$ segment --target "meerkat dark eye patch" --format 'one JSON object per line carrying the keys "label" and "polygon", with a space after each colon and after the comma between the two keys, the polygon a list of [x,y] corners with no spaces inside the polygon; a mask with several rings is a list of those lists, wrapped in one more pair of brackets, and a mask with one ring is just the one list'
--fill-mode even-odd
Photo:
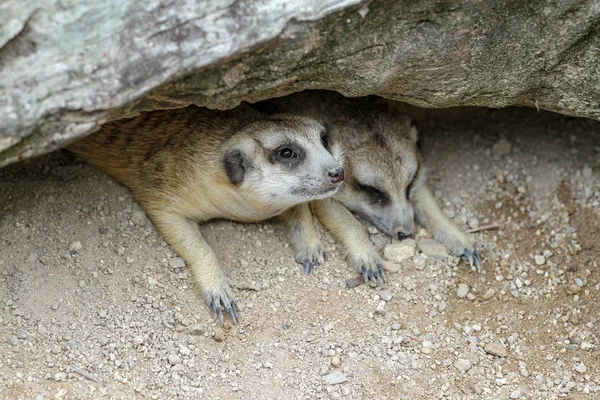
{"label": "meerkat dark eye patch", "polygon": [[323,131],[321,134],[321,142],[326,149],[329,149],[331,140],[331,138],[328,132],[327,131]]}
{"label": "meerkat dark eye patch", "polygon": [[245,175],[247,171],[250,167],[250,163],[247,158],[240,150],[236,149],[231,149],[226,153],[223,161],[225,170],[227,175],[229,179],[234,185],[239,186],[243,182]]}
{"label": "meerkat dark eye patch", "polygon": [[406,188],[405,193],[406,199],[410,199],[410,196],[412,191],[414,187],[414,184],[417,179],[419,172],[419,166],[417,166],[417,169],[413,175],[408,186]]}
{"label": "meerkat dark eye patch", "polygon": [[363,193],[368,197],[370,202],[378,204],[383,206],[390,203],[390,196],[385,192],[375,187],[368,185],[363,184],[359,182],[355,182],[354,187],[359,191]]}

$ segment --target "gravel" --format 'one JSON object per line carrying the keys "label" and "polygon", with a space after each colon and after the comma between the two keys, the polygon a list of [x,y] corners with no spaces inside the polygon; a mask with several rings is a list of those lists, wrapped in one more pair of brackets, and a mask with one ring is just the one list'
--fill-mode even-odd
{"label": "gravel", "polygon": [[382,291],[378,292],[379,297],[386,302],[388,302],[392,299],[393,295],[391,291],[389,290],[380,290]]}
{"label": "gravel", "polygon": [[546,260],[544,256],[542,255],[535,255],[534,258],[536,265],[542,265],[546,263]]}
{"label": "gravel", "polygon": [[346,378],[345,374],[339,371],[335,371],[324,376],[324,380],[326,384],[331,385],[341,384],[342,383],[347,382],[347,378]]}
{"label": "gravel", "polygon": [[185,267],[185,261],[180,257],[175,257],[170,259],[169,258],[168,264],[170,268],[175,270],[182,269]]}
{"label": "gravel", "polygon": [[486,291],[482,296],[484,300],[488,300],[495,296],[496,292],[496,290],[492,288],[490,288],[486,290]]}
{"label": "gravel", "polygon": [[441,244],[437,242],[430,239],[421,239],[417,242],[419,248],[422,253],[429,257],[442,261],[446,261],[448,258],[448,252],[446,248]]}
{"label": "gravel", "polygon": [[509,396],[509,399],[520,399],[522,396],[521,392],[518,390],[514,390],[516,391],[511,392]]}
{"label": "gravel", "polygon": [[414,257],[416,249],[416,242],[412,239],[406,239],[399,243],[391,244],[384,248],[384,257],[389,261],[397,263],[401,263],[405,261]]}
{"label": "gravel", "polygon": [[463,373],[465,373],[471,369],[472,367],[472,362],[468,359],[458,358],[454,364],[454,367],[458,370]]}
{"label": "gravel", "polygon": [[501,343],[493,342],[491,343],[487,343],[484,347],[484,351],[489,354],[500,357],[505,357],[509,354],[508,353],[506,349]]}
{"label": "gravel", "polygon": [[581,374],[585,374],[587,372],[587,368],[585,364],[583,363],[579,363],[575,365],[574,368],[575,371]]}
{"label": "gravel", "polygon": [[72,253],[76,253],[82,250],[83,247],[81,242],[79,241],[75,241],[71,243],[69,247],[69,251]]}
{"label": "gravel", "polygon": [[460,283],[462,284],[459,284],[457,289],[456,292],[456,296],[459,298],[463,298],[467,297],[468,294],[470,289],[468,285],[464,283]]}
{"label": "gravel", "polygon": [[[307,277],[295,261],[283,227],[273,222],[247,224],[213,220],[199,229],[216,253],[232,287],[240,313],[241,324],[220,326],[195,290],[184,264],[157,232],[126,189],[93,168],[59,152],[0,170],[0,398],[231,399],[277,398],[352,399],[390,398],[407,399],[591,399],[600,397],[597,305],[600,301],[600,144],[598,122],[514,108],[504,110],[473,109],[429,110],[414,122],[419,128],[433,192],[443,209],[462,227],[499,226],[472,234],[481,252],[485,272],[479,273],[445,249],[422,251],[429,234],[420,229],[416,236],[419,251],[400,262],[386,261],[387,281],[382,288],[362,284],[349,288],[345,282],[359,275],[346,264],[342,247],[323,231],[319,232],[330,260]],[[372,229],[371,238],[382,246],[411,247]],[[503,138],[511,144],[511,151],[495,158],[491,148]],[[343,383],[333,384],[325,379],[330,375]],[[538,265],[535,255],[545,257]]]}

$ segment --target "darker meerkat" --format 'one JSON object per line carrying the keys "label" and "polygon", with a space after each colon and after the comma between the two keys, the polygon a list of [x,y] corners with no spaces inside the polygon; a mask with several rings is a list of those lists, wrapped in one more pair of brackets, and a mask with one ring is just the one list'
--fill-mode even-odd
{"label": "darker meerkat", "polygon": [[[320,222],[341,241],[347,251],[350,263],[367,278],[376,282],[385,278],[380,256],[370,241],[365,230],[348,210],[361,215],[384,233],[401,239],[411,236],[415,230],[415,220],[427,229],[436,240],[444,244],[453,254],[464,258],[480,270],[481,262],[473,240],[444,214],[426,183],[426,174],[417,145],[418,134],[410,119],[396,108],[393,102],[376,97],[348,98],[334,92],[318,91],[306,91],[256,104],[255,108],[271,112],[291,112],[313,118],[329,126],[336,142],[340,143],[344,153],[345,183],[333,198],[312,202],[311,206]],[[324,261],[322,257],[315,257],[304,261],[306,270],[310,271],[313,265]],[[309,242],[313,247],[317,246],[314,238],[292,240],[292,242]]]}
{"label": "darker meerkat", "polygon": [[194,280],[200,287],[207,303],[223,322],[222,308],[237,322],[238,317],[234,297],[216,255],[203,238],[196,223],[218,218],[247,222],[261,221],[278,215],[293,207],[296,217],[301,219],[310,212],[304,203],[334,195],[344,178],[341,151],[329,140],[329,134],[323,125],[307,117],[283,114],[269,116],[260,113],[245,104],[232,110],[218,111],[192,106],[180,109],[144,113],[137,117],[107,124],[98,132],[71,145],[68,149],[107,172],[128,187],[145,210],[159,232],[186,262],[191,271]]}

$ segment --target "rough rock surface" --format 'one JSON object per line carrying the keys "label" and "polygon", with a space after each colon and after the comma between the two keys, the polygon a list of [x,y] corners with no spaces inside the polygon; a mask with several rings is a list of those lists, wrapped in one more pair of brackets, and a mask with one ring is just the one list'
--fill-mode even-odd
{"label": "rough rock surface", "polygon": [[521,2],[423,1],[297,0],[290,2],[263,0],[194,1],[174,0],[169,2],[125,0],[110,7],[101,2],[71,2],[67,8],[60,0],[7,0],[0,5],[0,166],[62,147],[73,139],[91,133],[106,121],[149,109],[180,107],[192,104],[229,109],[244,100],[255,101],[309,88],[333,89],[350,96],[376,94],[426,107],[523,105],[596,119],[600,119],[600,71],[598,67],[600,7],[596,1]]}

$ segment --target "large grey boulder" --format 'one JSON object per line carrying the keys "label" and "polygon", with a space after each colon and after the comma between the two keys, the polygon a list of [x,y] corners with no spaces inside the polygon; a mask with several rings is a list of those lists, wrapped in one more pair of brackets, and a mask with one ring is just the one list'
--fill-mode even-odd
{"label": "large grey boulder", "polygon": [[499,2],[468,0],[447,1],[273,0],[123,0],[119,2],[43,0],[6,0],[0,3],[0,166],[59,148],[76,138],[91,133],[108,120],[132,115],[141,110],[180,107],[192,104],[217,108],[230,108],[245,100],[256,101],[309,88],[333,89],[349,96],[375,94],[425,107],[447,107],[465,105],[496,107],[522,105],[600,120],[600,0],[527,1]]}

